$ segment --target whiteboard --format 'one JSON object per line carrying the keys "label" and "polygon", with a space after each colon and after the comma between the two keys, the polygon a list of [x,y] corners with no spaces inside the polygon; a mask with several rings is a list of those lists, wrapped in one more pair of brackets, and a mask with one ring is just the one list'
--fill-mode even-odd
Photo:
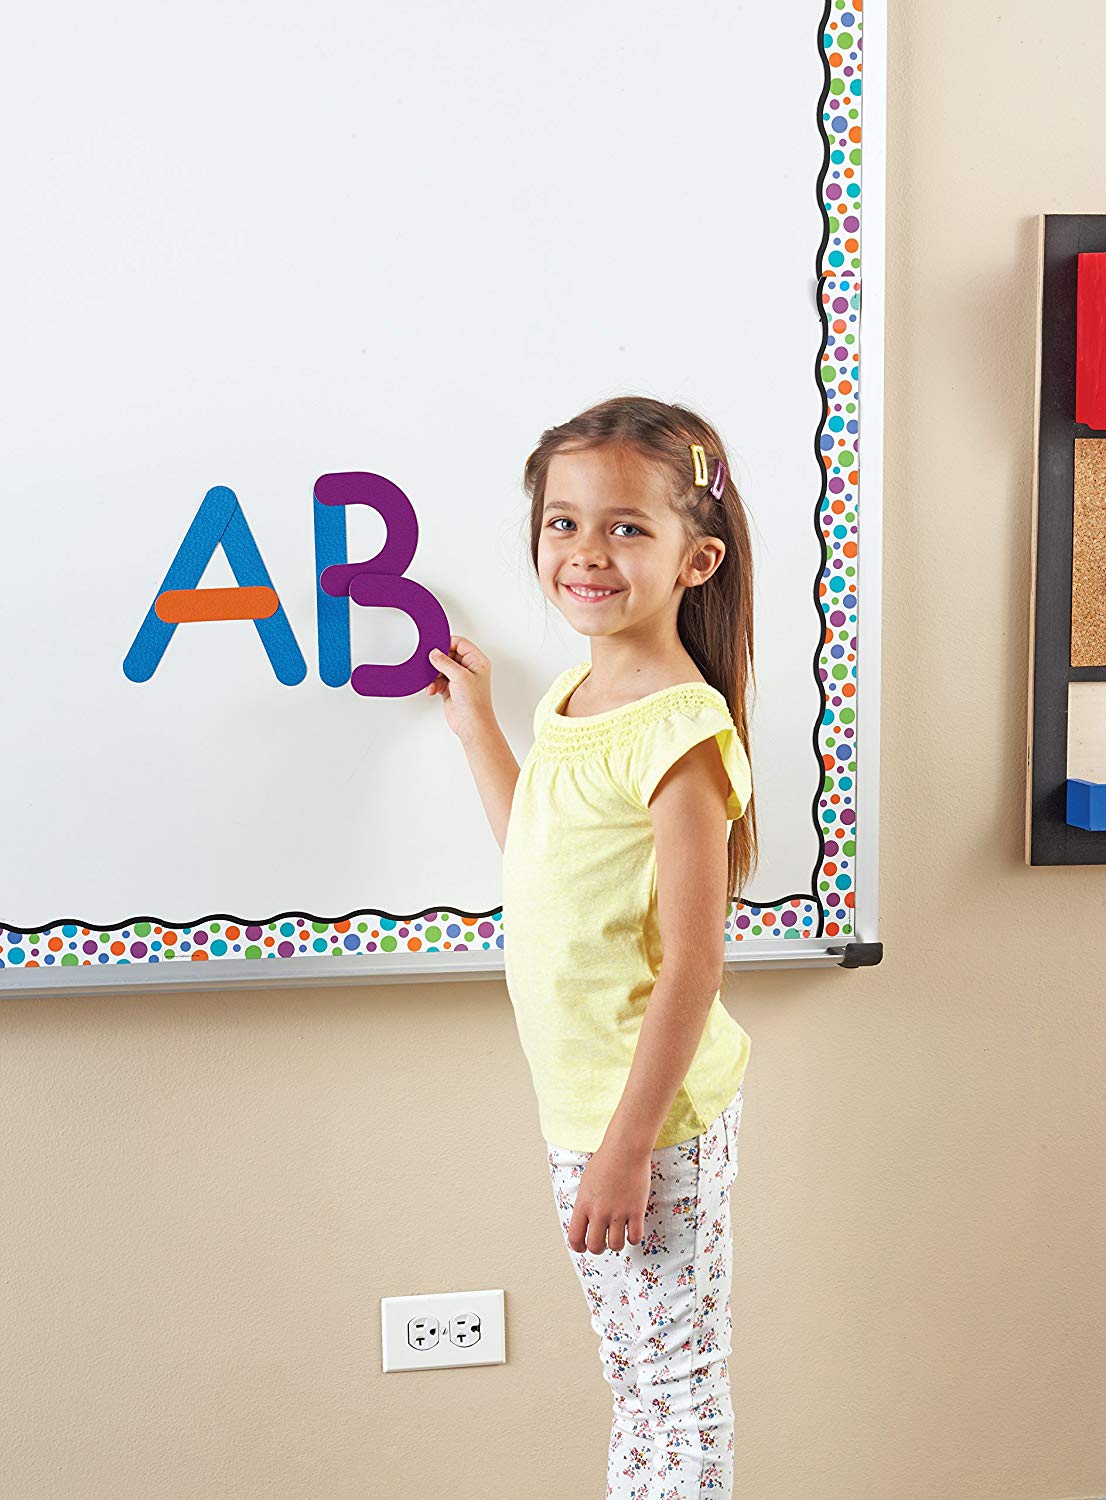
{"label": "whiteboard", "polygon": [[[521,467],[544,429],[602,398],[627,391],[692,405],[719,428],[754,526],[757,690],[750,737],[761,844],[759,868],[728,919],[728,962],[829,962],[876,935],[882,370],[883,16],[803,3],[771,8],[742,0],[561,6],[305,3],[81,6],[66,0],[10,15],[0,104],[8,146],[1,168],[8,227],[0,295],[4,410],[1,631],[6,642],[5,857],[0,863],[0,988],[38,990],[81,984],[278,984],[480,975],[502,968],[501,858],[463,754],[435,699],[409,688],[367,695],[321,674],[317,485],[325,476],[377,474],[408,499],[415,531],[407,574],[448,624],[490,655],[496,714],[520,761],[528,749],[535,701],[588,647],[543,597],[530,565]],[[276,616],[162,624],[154,618],[188,534],[223,507],[278,605]],[[344,602],[351,662],[399,666],[417,652],[419,629],[405,610]],[[347,560],[372,560],[389,537],[382,515],[354,503],[344,508]],[[219,542],[202,570],[202,588],[238,588],[241,568]],[[126,671],[144,653],[145,681]]]}

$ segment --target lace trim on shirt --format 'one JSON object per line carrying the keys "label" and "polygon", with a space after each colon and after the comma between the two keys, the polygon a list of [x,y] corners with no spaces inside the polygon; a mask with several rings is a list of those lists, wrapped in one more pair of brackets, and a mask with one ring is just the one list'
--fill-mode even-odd
{"label": "lace trim on shirt", "polygon": [[627,747],[651,724],[679,709],[692,714],[708,708],[721,709],[728,721],[732,723],[728,702],[718,690],[706,683],[676,684],[643,702],[628,704],[613,712],[614,717],[596,722],[574,719],[558,719],[549,714],[533,744],[532,753],[535,758],[562,761],[579,759],[602,752]]}

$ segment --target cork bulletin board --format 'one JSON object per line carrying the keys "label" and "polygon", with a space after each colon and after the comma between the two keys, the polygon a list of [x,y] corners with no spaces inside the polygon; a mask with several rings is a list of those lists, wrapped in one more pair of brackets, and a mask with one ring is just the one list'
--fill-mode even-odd
{"label": "cork bulletin board", "polygon": [[727,914],[728,965],[856,965],[877,961],[884,172],[884,7],[835,0],[570,3],[552,7],[381,3],[149,6],[126,0],[106,11],[67,1],[12,13],[5,38],[3,194],[8,213],[0,367],[6,416],[0,633],[5,641],[4,859],[0,864],[0,991],[41,993],[81,987],[285,985],[482,977],[504,967],[499,853],[466,762],[418,668],[422,629],[469,635],[492,658],[495,711],[519,761],[530,747],[533,705],[583,645],[542,596],[529,562],[522,465],[545,428],[616,392],[689,403],[719,426],[754,525],[757,673],[750,742],[761,844],[759,869]]}
{"label": "cork bulletin board", "polygon": [[1070,665],[1077,667],[1106,667],[1106,438],[1075,438],[1071,637]]}

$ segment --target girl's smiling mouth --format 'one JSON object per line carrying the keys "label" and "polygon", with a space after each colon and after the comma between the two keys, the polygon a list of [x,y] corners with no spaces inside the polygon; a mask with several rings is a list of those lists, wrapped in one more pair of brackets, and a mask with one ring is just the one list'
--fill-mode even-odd
{"label": "girl's smiling mouth", "polygon": [[613,597],[622,592],[623,590],[579,585],[570,583],[561,585],[574,597],[582,602],[597,603]]}

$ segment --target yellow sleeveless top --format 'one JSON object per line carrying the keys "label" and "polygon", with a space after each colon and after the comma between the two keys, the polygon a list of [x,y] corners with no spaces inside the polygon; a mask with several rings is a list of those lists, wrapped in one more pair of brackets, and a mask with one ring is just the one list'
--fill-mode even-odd
{"label": "yellow sleeveless top", "polygon": [[[533,718],[534,742],[521,767],[510,810],[503,857],[504,971],[521,1043],[532,1074],[543,1136],[550,1143],[580,1152],[597,1149],[624,1090],[644,1013],[661,966],[662,948],[657,906],[656,853],[648,800],[666,770],[690,748],[711,735],[717,740],[731,782],[727,818],[741,817],[751,794],[751,768],[724,695],[707,683],[679,683],[602,713],[569,718],[558,711],[591,669],[587,660],[563,671],[537,705]],[[653,1149],[689,1139],[707,1129],[733,1097],[746,1071],[751,1039],[721,1004],[720,991],[714,997],[698,1047]]]}

